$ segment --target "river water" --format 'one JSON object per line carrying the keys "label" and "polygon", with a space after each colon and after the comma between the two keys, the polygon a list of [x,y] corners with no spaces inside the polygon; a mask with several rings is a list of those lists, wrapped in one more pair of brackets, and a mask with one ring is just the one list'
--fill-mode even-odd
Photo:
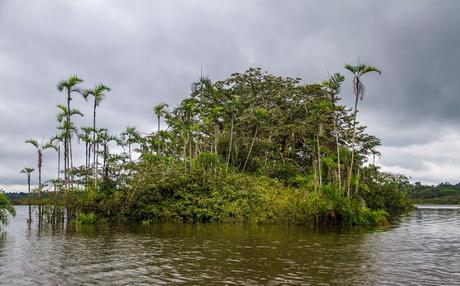
{"label": "river water", "polygon": [[18,206],[16,215],[0,236],[0,285],[160,285],[164,284],[239,285],[287,285],[460,285],[460,210],[458,206],[424,206],[401,218],[390,228],[383,230],[317,230],[299,226],[266,226],[219,224],[196,225],[182,224],[162,224],[146,226],[82,226],[53,229],[50,225],[39,229],[35,224],[27,225],[27,207]]}

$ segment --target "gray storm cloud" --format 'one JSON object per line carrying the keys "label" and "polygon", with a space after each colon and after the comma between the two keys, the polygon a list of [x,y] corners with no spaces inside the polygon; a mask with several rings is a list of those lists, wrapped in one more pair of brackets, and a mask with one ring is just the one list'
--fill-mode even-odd
{"label": "gray storm cloud", "polygon": [[[49,137],[54,134],[56,105],[66,100],[55,88],[57,81],[75,73],[86,80],[84,86],[90,87],[101,80],[113,89],[99,108],[100,125],[118,133],[127,125],[135,125],[144,131],[153,130],[155,122],[150,108],[159,101],[174,104],[189,94],[191,82],[199,77],[201,67],[214,80],[226,78],[230,73],[257,66],[276,74],[302,78],[306,82],[319,82],[338,70],[346,75],[342,65],[359,61],[379,66],[384,72],[383,76],[365,77],[368,94],[361,104],[360,119],[369,126],[369,131],[382,139],[384,145],[379,163],[387,170],[405,172],[415,180],[433,183],[446,180],[460,181],[460,162],[456,159],[459,152],[460,64],[460,1],[321,1],[245,1],[113,1],[1,0],[0,8],[0,183],[6,191],[10,185],[21,185],[25,179],[18,173],[23,166],[35,166],[35,151],[23,143],[25,139]],[[54,152],[46,152],[45,176],[52,177],[56,160]],[[79,96],[71,103],[89,115],[90,106]],[[351,103],[351,84],[349,79],[341,95],[345,103]],[[81,124],[89,124],[89,118],[83,118]]]}

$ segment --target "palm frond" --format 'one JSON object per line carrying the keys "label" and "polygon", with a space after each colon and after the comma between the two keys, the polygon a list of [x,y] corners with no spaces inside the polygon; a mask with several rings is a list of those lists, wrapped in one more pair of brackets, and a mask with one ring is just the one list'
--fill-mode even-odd
{"label": "palm frond", "polygon": [[39,148],[39,142],[38,144],[37,140],[33,139],[29,139],[24,142],[27,144],[31,144],[37,148]]}
{"label": "palm frond", "polygon": [[29,174],[33,172],[34,170],[35,169],[31,168],[26,167],[24,168],[20,171],[20,173]]}
{"label": "palm frond", "polygon": [[367,66],[364,68],[363,69],[361,73],[363,75],[367,73],[374,72],[376,72],[381,75],[382,74],[381,70],[376,67],[372,66]]}
{"label": "palm frond", "polygon": [[357,66],[349,65],[351,64],[347,64],[343,67],[348,70],[354,74],[355,74],[357,70]]}

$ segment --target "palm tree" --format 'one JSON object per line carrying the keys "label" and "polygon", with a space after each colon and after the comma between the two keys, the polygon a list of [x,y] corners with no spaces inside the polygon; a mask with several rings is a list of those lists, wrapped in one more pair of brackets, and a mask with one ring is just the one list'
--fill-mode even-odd
{"label": "palm tree", "polygon": [[153,109],[154,112],[157,117],[158,129],[158,133],[160,130],[161,118],[166,112],[166,108],[168,108],[168,104],[164,103],[161,103],[154,106]]}
{"label": "palm tree", "polygon": [[[42,173],[43,155],[43,151],[47,149],[53,148],[53,149],[57,148],[52,144],[48,142],[44,144],[43,142],[39,144],[36,140],[32,139],[29,139],[24,142],[32,145],[36,148],[37,152],[37,157],[38,177],[38,184],[39,182],[38,191],[38,199],[40,199],[42,190]],[[41,205],[39,205],[39,223],[41,223]]]}
{"label": "palm tree", "polygon": [[29,210],[29,217],[27,221],[29,223],[33,222],[32,221],[31,210],[31,174],[34,170],[33,168],[29,168],[25,167],[19,172],[22,173],[23,173],[27,175],[28,189]]}
{"label": "palm tree", "polygon": [[62,105],[56,105],[61,111],[57,115],[57,121],[62,124],[56,128],[62,131],[59,135],[60,138],[64,137],[64,178],[66,186],[69,187],[69,170],[73,168],[72,145],[67,143],[71,142],[72,135],[78,132],[70,118],[75,115],[84,116],[79,110],[75,109],[71,109],[69,110],[66,106]]}
{"label": "palm tree", "polygon": [[88,168],[89,168],[90,164],[90,158],[92,142],[91,133],[93,133],[93,128],[89,127],[82,127],[81,130],[84,133],[79,134],[79,139],[85,142],[85,167]]}
{"label": "palm tree", "polygon": [[[57,84],[57,88],[60,92],[65,91],[67,98],[67,110],[69,111],[71,110],[70,106],[70,102],[72,99],[72,93],[81,93],[81,88],[77,86],[84,81],[76,75],[72,75],[66,80],[62,80]],[[69,132],[66,137],[64,142],[65,148],[65,154],[64,158],[65,164],[65,169],[67,170],[73,167],[72,164],[72,145],[71,141],[72,132]],[[71,116],[70,112],[67,112],[66,117],[69,126],[71,124]]]}
{"label": "palm tree", "polygon": [[[128,155],[130,161],[132,161],[132,144],[137,143],[140,141],[141,137],[140,133],[137,131],[136,127],[130,126],[128,126],[121,134],[121,138],[128,148],[128,150],[127,157]],[[126,153],[125,149],[124,152]]]}
{"label": "palm tree", "polygon": [[65,137],[63,133],[56,135],[50,139],[50,142],[58,148],[56,149],[57,155],[57,177],[58,181],[60,179],[61,167],[61,147],[59,144],[64,142]]}
{"label": "palm tree", "polygon": [[94,89],[86,89],[83,91],[83,95],[86,100],[89,96],[93,96],[94,100],[93,109],[93,149],[93,174],[96,179],[97,173],[96,175],[97,169],[96,163],[97,159],[97,152],[98,152],[96,144],[96,112],[97,108],[105,97],[105,93],[110,91],[111,89],[107,86],[101,83],[96,85]]}
{"label": "palm tree", "polygon": [[[154,106],[153,109],[154,112],[157,117],[158,128],[157,133],[157,137],[161,136],[160,135],[160,129],[161,121],[161,117],[167,114],[167,112],[166,108],[168,108],[168,104],[165,103],[161,103]],[[157,152],[159,155],[161,149],[160,144],[159,144]]]}
{"label": "palm tree", "polygon": [[9,214],[14,216],[16,214],[15,209],[11,203],[1,189],[0,190],[0,227],[8,222],[8,216]]}
{"label": "palm tree", "polygon": [[356,132],[357,134],[356,125],[356,121],[358,109],[358,99],[362,100],[365,94],[365,89],[364,85],[361,80],[362,76],[368,73],[375,72],[382,74],[382,72],[377,68],[373,66],[369,66],[364,64],[359,64],[355,66],[346,64],[345,69],[349,70],[353,75],[353,90],[355,98],[354,110],[353,121],[353,126],[352,149],[351,160],[350,167],[348,171],[348,177],[347,196],[350,197],[351,181],[352,171],[354,163],[355,154]]}
{"label": "palm tree", "polygon": [[102,131],[101,131],[98,136],[98,140],[101,144],[103,148],[103,165],[102,169],[103,173],[103,178],[106,179],[108,178],[108,167],[109,147],[109,143],[112,141],[119,142],[118,138],[116,136],[110,135],[108,134],[106,129]]}
{"label": "palm tree", "polygon": [[331,97],[331,102],[333,106],[334,117],[333,120],[333,128],[335,136],[336,143],[337,159],[337,173],[338,187],[341,191],[341,164],[340,157],[339,134],[337,126],[338,124],[336,101],[339,99],[336,97],[340,92],[341,85],[345,79],[345,77],[339,73],[335,73],[335,74],[325,81],[322,84],[327,90]]}

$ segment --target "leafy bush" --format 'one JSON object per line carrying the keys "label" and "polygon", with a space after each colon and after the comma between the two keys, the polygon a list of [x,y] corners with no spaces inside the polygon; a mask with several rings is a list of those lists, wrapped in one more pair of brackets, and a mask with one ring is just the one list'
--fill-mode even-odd
{"label": "leafy bush", "polygon": [[12,205],[11,203],[6,196],[1,190],[0,192],[0,228],[2,224],[3,225],[7,224],[9,216],[9,215],[13,215],[14,216],[16,214],[15,209]]}
{"label": "leafy bush", "polygon": [[93,224],[95,223],[97,219],[95,214],[92,212],[88,213],[78,213],[76,222],[80,224]]}

